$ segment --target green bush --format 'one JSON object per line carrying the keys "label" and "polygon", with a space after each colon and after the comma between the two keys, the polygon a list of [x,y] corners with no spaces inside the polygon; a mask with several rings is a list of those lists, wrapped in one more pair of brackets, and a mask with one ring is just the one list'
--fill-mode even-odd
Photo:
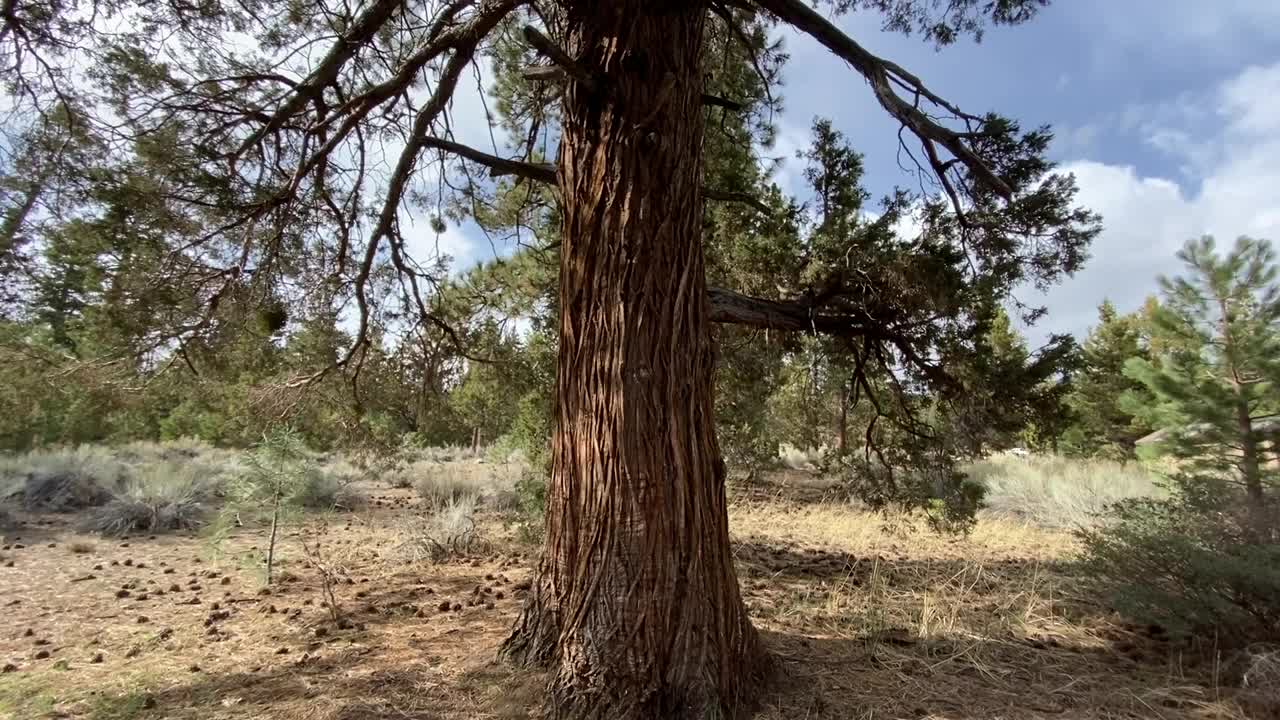
{"label": "green bush", "polygon": [[546,497],[547,477],[545,472],[538,468],[526,468],[521,474],[515,485],[515,493],[518,498],[521,511],[531,518],[541,519],[544,513]]}
{"label": "green bush", "polygon": [[1239,646],[1253,642],[1280,641],[1280,520],[1271,509],[1270,535],[1258,535],[1237,494],[1217,483],[1213,491],[1204,494],[1204,481],[1190,482],[1184,478],[1175,480],[1172,497],[1161,499],[1134,499],[1116,503],[1105,526],[1079,531],[1085,547],[1080,567],[1093,590],[1115,610],[1139,622],[1158,624],[1175,634],[1212,637],[1220,647]]}
{"label": "green bush", "polygon": [[135,477],[125,482],[125,488],[104,505],[92,511],[83,526],[86,530],[107,535],[123,535],[133,532],[154,532],[195,529],[203,525],[208,514],[209,505],[217,493],[217,478],[205,468],[195,464],[164,463],[140,467]]}

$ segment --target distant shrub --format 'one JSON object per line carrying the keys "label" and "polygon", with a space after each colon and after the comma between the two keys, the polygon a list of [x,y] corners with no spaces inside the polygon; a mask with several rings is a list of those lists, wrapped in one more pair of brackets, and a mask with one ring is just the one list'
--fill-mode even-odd
{"label": "distant shrub", "polygon": [[129,469],[104,449],[85,446],[76,448],[34,452],[5,459],[0,467],[0,500],[20,501],[27,510],[46,512],[69,512],[102,505],[112,499],[114,492],[122,488],[129,475]]}
{"label": "distant shrub", "polygon": [[785,467],[795,470],[804,470],[815,472],[820,468],[824,459],[824,450],[812,448],[801,449],[784,442],[777,450],[778,461]]}
{"label": "distant shrub", "polygon": [[483,471],[461,467],[455,464],[447,464],[428,462],[418,462],[406,468],[403,472],[412,479],[415,490],[429,508],[440,508],[465,496],[471,496],[477,499],[492,492],[495,484],[493,476]]}
{"label": "distant shrub", "polygon": [[416,454],[420,459],[442,463],[453,462],[479,458],[483,457],[484,450],[474,450],[469,446],[458,446],[425,447],[416,449]]}
{"label": "distant shrub", "polygon": [[510,514],[522,512],[524,507],[523,498],[514,490],[496,490],[482,498],[483,505],[487,510],[503,514]]}
{"label": "distant shrub", "polygon": [[309,510],[330,511],[328,510],[351,511],[363,508],[367,503],[366,495],[353,485],[353,481],[348,477],[327,467],[309,466],[304,469],[301,481],[287,501],[290,505]]}
{"label": "distant shrub", "polygon": [[398,489],[409,489],[414,487],[415,483],[415,479],[411,471],[407,468],[399,468],[390,472],[385,476],[391,487]]}
{"label": "distant shrub", "polygon": [[217,488],[215,479],[199,465],[171,463],[144,466],[138,469],[136,476],[125,483],[125,488],[104,505],[92,511],[83,526],[88,531],[117,536],[135,532],[154,532],[196,529],[204,524]]}
{"label": "distant shrub", "polygon": [[484,550],[488,545],[479,532],[474,518],[478,497],[473,494],[464,494],[453,498],[425,515],[417,517],[403,528],[401,540],[394,550],[396,555],[409,562],[444,562],[452,558]]}
{"label": "distant shrub", "polygon": [[0,530],[10,528],[16,526],[16,521],[10,510],[0,505]]}
{"label": "distant shrub", "polygon": [[464,480],[461,476],[442,471],[436,471],[420,475],[413,484],[417,493],[429,507],[442,507],[467,495],[476,496],[475,488]]}
{"label": "distant shrub", "polygon": [[218,454],[222,452],[202,440],[186,437],[161,442],[147,441],[135,441],[120,446],[113,451],[121,460],[132,463],[144,464],[156,462],[182,462]]}

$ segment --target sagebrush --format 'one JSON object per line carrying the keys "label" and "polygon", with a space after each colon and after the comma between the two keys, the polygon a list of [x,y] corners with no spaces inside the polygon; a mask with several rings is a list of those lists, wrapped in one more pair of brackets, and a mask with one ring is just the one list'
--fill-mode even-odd
{"label": "sagebrush", "polygon": [[83,525],[86,530],[109,535],[121,535],[137,531],[153,532],[197,529],[205,523],[218,489],[217,473],[202,464],[167,462],[141,467],[107,503],[91,512]]}
{"label": "sagebrush", "polygon": [[49,512],[70,512],[103,505],[112,499],[115,492],[122,488],[131,475],[129,468],[105,449],[87,446],[72,448],[37,451],[14,457],[6,457],[0,464],[0,500],[20,502],[28,511]]}

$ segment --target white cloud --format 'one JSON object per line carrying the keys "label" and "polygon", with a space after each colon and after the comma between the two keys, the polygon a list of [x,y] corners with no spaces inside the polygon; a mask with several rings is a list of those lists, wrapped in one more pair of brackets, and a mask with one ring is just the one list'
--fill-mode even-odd
{"label": "white cloud", "polygon": [[769,148],[762,148],[760,152],[761,158],[771,161],[777,158],[781,160],[773,169],[771,180],[777,184],[784,194],[793,197],[801,197],[806,194],[806,187],[803,175],[803,163],[797,157],[797,153],[806,148],[809,143],[809,134],[807,130],[796,126],[781,118],[776,122],[777,130],[773,145]]}
{"label": "white cloud", "polygon": [[413,217],[402,217],[401,222],[408,255],[425,267],[429,267],[445,255],[452,259],[448,267],[451,275],[457,276],[486,259],[488,255],[479,243],[475,242],[465,227],[449,221],[443,233],[436,233],[427,220],[414,212]]}
{"label": "white cloud", "polygon": [[1222,84],[1208,99],[1207,109],[1217,116],[1217,133],[1208,136],[1179,128],[1151,126],[1148,142],[1158,137],[1160,149],[1186,158],[1197,177],[1192,189],[1185,192],[1174,179],[1142,176],[1134,168],[1087,161],[1066,162],[1061,169],[1075,174],[1080,187],[1079,202],[1103,215],[1104,230],[1093,246],[1092,258],[1081,273],[1050,291],[1044,300],[1051,311],[1040,330],[1084,333],[1095,317],[1095,307],[1108,297],[1122,310],[1134,309],[1156,289],[1156,276],[1182,272],[1174,254],[1188,238],[1212,233],[1225,245],[1241,234],[1280,240],[1280,134],[1280,63],[1267,67],[1250,67]]}

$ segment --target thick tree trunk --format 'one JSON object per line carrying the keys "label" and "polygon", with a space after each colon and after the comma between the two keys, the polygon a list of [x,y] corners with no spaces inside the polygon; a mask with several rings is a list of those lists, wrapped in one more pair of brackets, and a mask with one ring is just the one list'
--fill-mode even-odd
{"label": "thick tree trunk", "polygon": [[714,432],[712,382],[713,358],[700,236],[701,213],[702,80],[700,62],[704,7],[693,3],[600,0],[570,3],[568,52],[598,78],[593,91],[575,82],[565,97],[558,181],[564,195],[556,426],[547,499],[545,548],[532,593],[503,653],[518,662],[550,666],[550,715],[562,718],[695,718],[736,715],[748,705],[767,664],[740,597],[729,544],[723,466]]}

